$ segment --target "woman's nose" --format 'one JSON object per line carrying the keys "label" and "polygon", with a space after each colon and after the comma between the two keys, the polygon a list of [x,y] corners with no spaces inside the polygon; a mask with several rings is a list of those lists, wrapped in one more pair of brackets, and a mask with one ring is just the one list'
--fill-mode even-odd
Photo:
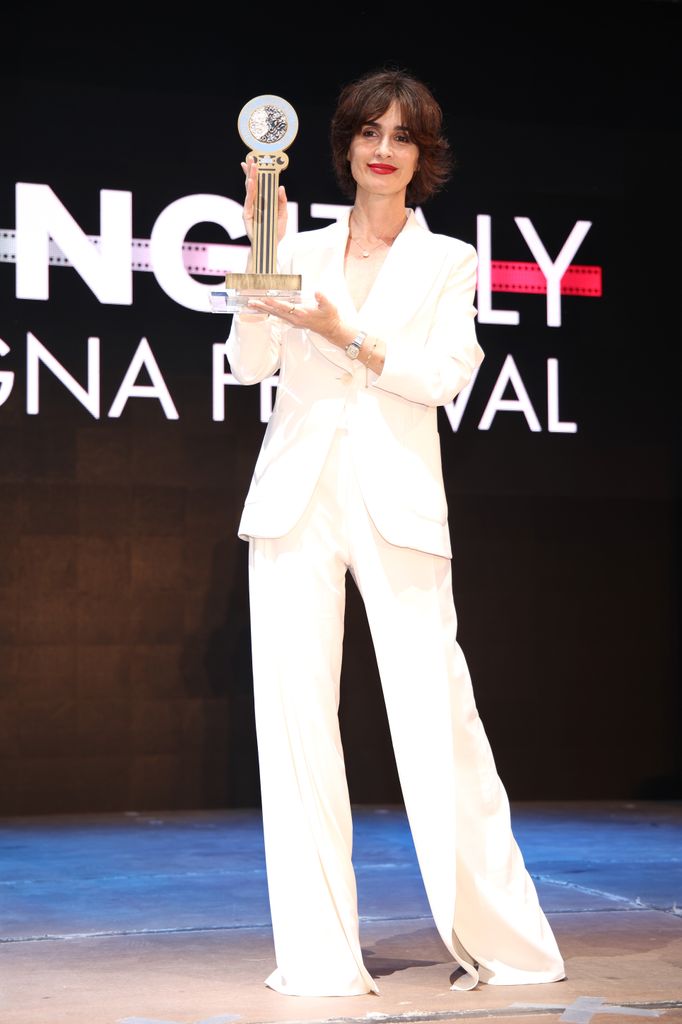
{"label": "woman's nose", "polygon": [[377,155],[386,156],[390,155],[391,151],[391,143],[390,136],[382,136],[378,139],[376,149]]}

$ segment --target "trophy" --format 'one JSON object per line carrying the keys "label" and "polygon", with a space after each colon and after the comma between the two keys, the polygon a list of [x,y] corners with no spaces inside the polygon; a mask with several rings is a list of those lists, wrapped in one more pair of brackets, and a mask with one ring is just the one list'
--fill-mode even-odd
{"label": "trophy", "polygon": [[249,101],[242,109],[238,119],[238,131],[257,167],[252,246],[253,271],[248,273],[227,273],[224,290],[211,290],[210,295],[211,310],[218,313],[234,313],[244,309],[251,298],[270,296],[293,302],[301,300],[301,275],[282,275],[276,272],[278,195],[279,175],[289,165],[288,157],[284,151],[293,142],[298,130],[298,120],[295,110],[286,100],[274,95],[261,95]]}

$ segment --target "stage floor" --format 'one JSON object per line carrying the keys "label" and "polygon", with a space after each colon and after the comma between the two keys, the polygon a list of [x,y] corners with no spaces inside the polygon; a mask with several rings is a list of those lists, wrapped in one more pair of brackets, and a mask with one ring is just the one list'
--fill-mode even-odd
{"label": "stage floor", "polygon": [[512,805],[513,828],[566,961],[568,980],[550,985],[497,988],[483,985],[471,993],[452,992],[449,985],[454,966],[434,929],[403,810],[395,807],[355,807],[355,862],[358,883],[362,944],[367,967],[378,980],[380,995],[333,998],[282,997],[262,984],[274,966],[259,811],[241,810],[70,815],[0,819],[0,1021],[4,1024],[251,1024],[255,1022],[484,1020],[488,1022],[572,1022],[582,1024],[653,1019],[682,1022],[682,803],[603,802]]}

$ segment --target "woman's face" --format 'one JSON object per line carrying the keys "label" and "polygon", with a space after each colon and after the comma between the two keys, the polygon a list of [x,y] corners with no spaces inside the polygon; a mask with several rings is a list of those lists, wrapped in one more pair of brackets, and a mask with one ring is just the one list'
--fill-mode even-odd
{"label": "woman's face", "polygon": [[376,120],[363,124],[352,140],[348,153],[351,172],[358,188],[372,194],[392,195],[405,191],[417,168],[419,153],[417,145],[412,142],[406,126],[402,124],[400,107],[397,101],[393,101],[387,110]]}

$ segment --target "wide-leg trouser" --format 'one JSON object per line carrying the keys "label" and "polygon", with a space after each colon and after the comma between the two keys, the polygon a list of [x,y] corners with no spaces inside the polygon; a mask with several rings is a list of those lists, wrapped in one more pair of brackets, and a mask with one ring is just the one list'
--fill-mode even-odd
{"label": "wide-leg trouser", "polygon": [[346,573],[351,571],[364,601],[374,645],[404,800],[424,883],[436,926],[449,952],[466,971],[452,988],[473,988],[479,980],[492,984],[523,984],[558,981],[565,976],[561,955],[512,832],[509,806],[476,706],[466,660],[456,640],[457,627],[449,559],[388,544],[375,528],[365,508],[353,470],[348,435],[338,431],[311,502],[297,526],[283,538],[250,540],[250,590],[255,704],[267,874],[277,967],[265,983],[281,993],[312,996],[362,994],[379,989],[364,966],[360,946],[356,886],[352,863],[352,820],[338,720]]}

